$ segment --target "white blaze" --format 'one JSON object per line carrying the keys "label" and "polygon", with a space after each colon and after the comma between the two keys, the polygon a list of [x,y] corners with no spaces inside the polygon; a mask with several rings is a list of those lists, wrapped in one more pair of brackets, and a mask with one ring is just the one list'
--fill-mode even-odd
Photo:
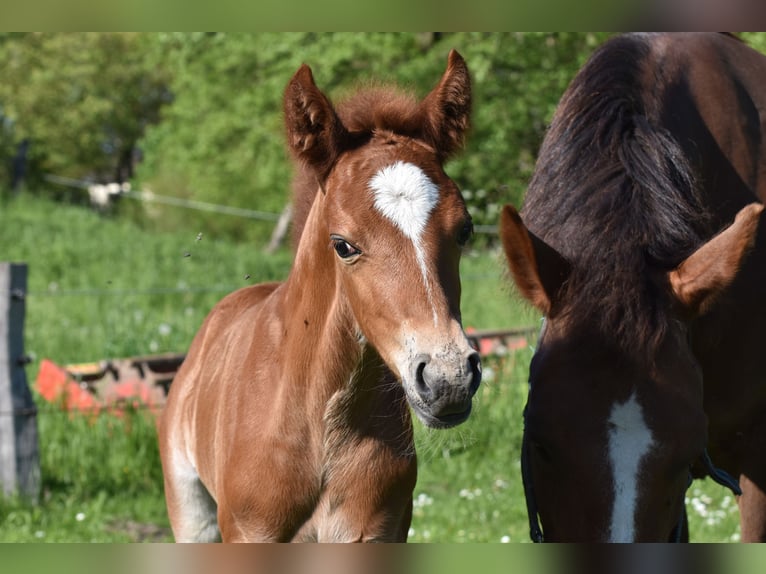
{"label": "white blaze", "polygon": [[613,405],[609,420],[611,427],[608,432],[609,459],[613,474],[613,503],[610,532],[610,542],[632,542],[635,537],[635,513],[638,496],[638,483],[641,461],[649,451],[653,444],[652,434],[645,421],[634,391],[627,402]]}
{"label": "white blaze", "polygon": [[[431,214],[439,200],[439,189],[423,170],[411,163],[398,161],[393,164],[383,168],[370,180],[369,186],[374,195],[374,205],[382,214],[396,225],[413,244],[417,260],[430,302],[433,308],[432,292],[428,276],[422,240],[423,233]],[[437,324],[437,315],[434,307],[434,323]]]}

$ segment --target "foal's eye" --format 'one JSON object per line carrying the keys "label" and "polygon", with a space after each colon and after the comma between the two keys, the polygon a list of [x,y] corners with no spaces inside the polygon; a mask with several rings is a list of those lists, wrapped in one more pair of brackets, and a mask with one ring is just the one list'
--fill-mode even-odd
{"label": "foal's eye", "polygon": [[353,257],[361,254],[361,251],[339,236],[331,236],[332,245],[338,256],[342,259],[347,260]]}
{"label": "foal's eye", "polygon": [[465,246],[472,236],[474,231],[473,222],[468,218],[461,229],[457,239],[460,246]]}

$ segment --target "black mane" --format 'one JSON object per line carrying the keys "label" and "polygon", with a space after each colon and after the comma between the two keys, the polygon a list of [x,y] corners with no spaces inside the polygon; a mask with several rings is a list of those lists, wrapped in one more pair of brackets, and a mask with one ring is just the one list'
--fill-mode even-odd
{"label": "black mane", "polygon": [[635,35],[617,37],[600,48],[576,77],[563,96],[540,151],[535,172],[527,193],[522,214],[529,229],[555,248],[572,264],[572,273],[560,295],[564,310],[573,321],[599,321],[599,328],[624,349],[633,352],[651,352],[672,318],[665,274],[690,254],[710,232],[708,217],[689,161],[671,133],[661,127],[658,117],[663,84],[662,63],[653,60],[647,37]]}

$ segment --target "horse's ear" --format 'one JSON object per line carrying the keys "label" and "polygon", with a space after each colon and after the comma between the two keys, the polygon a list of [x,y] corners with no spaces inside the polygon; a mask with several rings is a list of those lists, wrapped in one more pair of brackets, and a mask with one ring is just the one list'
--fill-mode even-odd
{"label": "horse's ear", "polygon": [[471,101],[471,87],[470,76],[465,61],[459,53],[453,49],[449,54],[447,67],[439,83],[420,104],[424,120],[423,136],[445,158],[457,151],[462,147],[470,123]]}
{"label": "horse's ear", "polygon": [[329,100],[317,87],[310,68],[304,64],[298,70],[288,84],[284,96],[284,110],[288,145],[295,156],[315,170],[320,178],[324,178],[339,154],[342,151],[347,132]]}
{"label": "horse's ear", "polygon": [[524,224],[517,210],[512,205],[506,205],[501,213],[500,234],[505,253],[513,279],[522,296],[546,316],[550,315],[552,309],[555,305],[559,290],[570,274],[570,265],[562,255],[528,230]]}
{"label": "horse's ear", "polygon": [[704,244],[688,257],[675,269],[667,274],[673,295],[680,308],[683,318],[693,318],[706,312],[718,297],[734,280],[746,255],[754,245],[761,214],[764,208],[762,204],[752,203],[740,210],[732,224],[716,236]]}

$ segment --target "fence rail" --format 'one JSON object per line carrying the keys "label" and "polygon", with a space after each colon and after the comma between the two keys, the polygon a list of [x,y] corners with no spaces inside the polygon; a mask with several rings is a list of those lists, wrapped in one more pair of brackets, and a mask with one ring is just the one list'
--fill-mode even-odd
{"label": "fence rail", "polygon": [[[91,182],[69,178],[48,173],[44,178],[49,182],[86,191],[90,194],[93,203],[94,197],[98,197],[97,203],[108,202],[110,197],[124,197],[144,202],[151,202],[200,211],[205,211],[275,223],[284,228],[291,215],[291,211],[288,205],[282,213],[267,212],[176,197],[157,194],[151,191],[134,190],[116,183],[108,184],[95,184]],[[477,225],[474,226],[474,233],[498,235],[498,227],[494,225]],[[276,232],[276,235],[283,237],[286,231]]]}

